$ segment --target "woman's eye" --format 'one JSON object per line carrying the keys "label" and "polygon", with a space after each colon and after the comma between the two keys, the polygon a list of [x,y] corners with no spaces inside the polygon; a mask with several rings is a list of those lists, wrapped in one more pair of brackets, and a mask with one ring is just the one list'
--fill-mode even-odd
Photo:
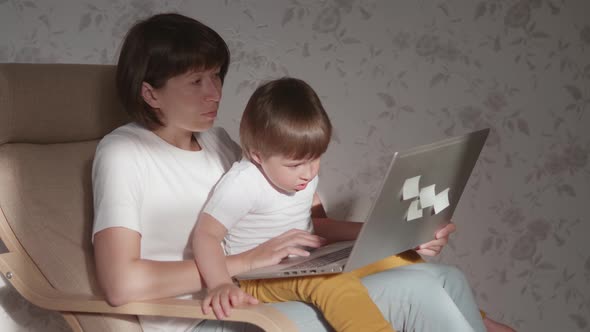
{"label": "woman's eye", "polygon": [[202,80],[201,79],[197,79],[193,81],[193,84],[200,84]]}

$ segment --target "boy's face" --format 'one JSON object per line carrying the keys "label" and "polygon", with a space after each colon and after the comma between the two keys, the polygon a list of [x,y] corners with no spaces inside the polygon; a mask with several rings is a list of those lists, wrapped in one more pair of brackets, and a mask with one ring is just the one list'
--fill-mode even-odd
{"label": "boy's face", "polygon": [[159,109],[165,127],[183,129],[192,132],[202,132],[212,127],[217,115],[219,103],[221,97],[222,83],[219,73],[219,68],[197,71],[191,71],[168,79],[163,87],[152,90],[155,105],[150,103],[152,107]]}
{"label": "boy's face", "polygon": [[263,158],[258,155],[252,155],[253,159],[259,164],[268,181],[283,192],[292,193],[305,189],[310,181],[316,177],[319,171],[320,162],[320,158],[301,160],[296,160],[282,156],[274,156]]}

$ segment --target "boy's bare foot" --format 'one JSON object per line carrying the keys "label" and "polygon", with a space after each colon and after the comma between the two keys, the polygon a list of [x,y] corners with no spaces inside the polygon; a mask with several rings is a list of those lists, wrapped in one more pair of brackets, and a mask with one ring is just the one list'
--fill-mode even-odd
{"label": "boy's bare foot", "polygon": [[504,324],[495,321],[488,317],[485,317],[483,320],[485,326],[488,332],[516,332],[514,329]]}

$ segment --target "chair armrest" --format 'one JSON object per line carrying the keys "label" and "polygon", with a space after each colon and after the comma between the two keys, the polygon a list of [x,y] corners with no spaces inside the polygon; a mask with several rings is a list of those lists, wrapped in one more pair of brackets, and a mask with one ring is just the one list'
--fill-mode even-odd
{"label": "chair armrest", "polygon": [[[146,315],[203,319],[217,319],[213,314],[204,315],[201,310],[201,300],[166,299],[135,302],[116,307],[110,306],[102,297],[89,295],[69,294],[58,290],[52,287],[29,257],[16,252],[0,253],[0,271],[22,296],[35,305],[50,310],[65,312],[77,312],[115,314]],[[295,324],[287,317],[275,308],[265,305],[255,305],[235,308],[232,312],[232,316],[224,320],[247,322],[258,326],[267,331],[297,331]]]}

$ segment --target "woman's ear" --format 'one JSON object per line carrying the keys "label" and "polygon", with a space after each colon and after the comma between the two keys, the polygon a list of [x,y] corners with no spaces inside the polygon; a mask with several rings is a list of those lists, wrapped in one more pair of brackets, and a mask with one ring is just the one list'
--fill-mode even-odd
{"label": "woman's ear", "polygon": [[159,101],[157,97],[157,91],[150,84],[146,82],[142,82],[141,91],[142,98],[143,98],[145,102],[153,108],[155,109],[159,109],[160,105]]}

